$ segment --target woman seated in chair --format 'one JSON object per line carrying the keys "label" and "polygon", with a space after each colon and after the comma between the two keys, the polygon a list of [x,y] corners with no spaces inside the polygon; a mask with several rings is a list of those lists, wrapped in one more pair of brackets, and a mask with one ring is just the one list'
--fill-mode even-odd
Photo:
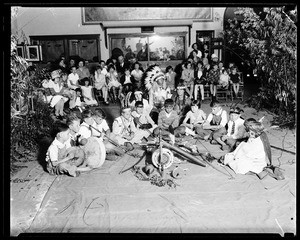
{"label": "woman seated in chair", "polygon": [[59,70],[56,70],[51,73],[51,76],[52,80],[44,80],[42,84],[43,87],[50,90],[51,91],[47,93],[46,100],[50,105],[50,106],[55,108],[55,115],[57,119],[62,120],[64,116],[64,104],[69,100],[67,96],[63,94],[65,89],[61,83],[60,78]]}

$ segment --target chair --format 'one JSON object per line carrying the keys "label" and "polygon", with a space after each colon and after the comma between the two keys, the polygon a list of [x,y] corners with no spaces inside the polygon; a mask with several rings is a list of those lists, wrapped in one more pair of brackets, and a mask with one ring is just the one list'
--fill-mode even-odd
{"label": "chair", "polygon": [[218,100],[223,100],[227,101],[228,89],[224,89],[221,85],[217,85],[217,91],[216,96]]}
{"label": "chair", "polygon": [[204,99],[209,99],[210,97],[210,86],[211,85],[207,84],[205,85],[204,86]]}

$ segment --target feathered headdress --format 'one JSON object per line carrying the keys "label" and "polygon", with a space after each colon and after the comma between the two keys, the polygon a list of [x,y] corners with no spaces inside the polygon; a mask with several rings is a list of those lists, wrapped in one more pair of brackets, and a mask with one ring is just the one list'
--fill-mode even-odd
{"label": "feathered headdress", "polygon": [[158,65],[154,64],[154,65],[149,66],[145,72],[144,73],[142,80],[146,89],[149,91],[153,86],[153,84],[159,80],[160,79],[164,79],[165,77],[165,76],[161,69]]}

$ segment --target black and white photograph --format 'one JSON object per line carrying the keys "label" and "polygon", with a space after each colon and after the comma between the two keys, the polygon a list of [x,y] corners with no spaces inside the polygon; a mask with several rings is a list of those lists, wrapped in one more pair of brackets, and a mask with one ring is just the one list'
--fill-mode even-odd
{"label": "black and white photograph", "polygon": [[277,236],[296,236],[296,154],[297,12],[297,5],[291,2],[254,4],[169,4],[123,5],[103,4],[75,5],[19,4],[5,6],[10,13],[10,47],[5,50],[8,54],[10,84],[9,103],[10,144],[5,151],[9,151],[6,161],[10,166],[9,197],[9,235],[14,237],[24,234],[105,234],[122,233],[136,234],[163,233],[170,237],[174,234],[215,234],[222,237],[231,234],[269,234]]}

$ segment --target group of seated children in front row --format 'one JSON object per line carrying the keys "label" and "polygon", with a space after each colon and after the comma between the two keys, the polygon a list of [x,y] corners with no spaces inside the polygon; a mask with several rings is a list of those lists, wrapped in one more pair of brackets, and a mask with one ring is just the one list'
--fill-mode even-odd
{"label": "group of seated children in front row", "polygon": [[[144,105],[142,101],[136,101],[134,111],[129,107],[123,108],[120,116],[114,120],[111,132],[105,118],[105,113],[100,109],[96,109],[93,113],[90,109],[83,110],[80,120],[76,114],[71,114],[68,118],[66,124],[59,122],[55,139],[52,143],[47,152],[46,160],[48,164],[48,172],[55,174],[59,174],[66,173],[72,176],[76,176],[81,172],[101,167],[105,160],[114,160],[117,156],[121,156],[127,151],[134,150],[134,144],[146,143],[152,138],[153,142],[161,132],[163,140],[169,141],[175,144],[175,138],[185,135],[191,135],[203,141],[210,141],[211,144],[220,144],[222,150],[226,150],[227,154],[224,155],[223,163],[228,165],[237,173],[243,174],[249,171],[259,174],[271,161],[270,146],[261,123],[253,119],[249,119],[245,121],[241,118],[241,110],[238,106],[230,109],[229,118],[227,122],[227,113],[218,102],[214,103],[211,113],[206,117],[206,114],[200,109],[197,101],[193,101],[191,105],[191,109],[186,115],[181,125],[179,125],[179,116],[174,109],[174,101],[168,98],[165,102],[164,107],[159,113],[157,125],[149,115],[149,112],[144,110]],[[265,137],[261,141],[260,135]]]}

